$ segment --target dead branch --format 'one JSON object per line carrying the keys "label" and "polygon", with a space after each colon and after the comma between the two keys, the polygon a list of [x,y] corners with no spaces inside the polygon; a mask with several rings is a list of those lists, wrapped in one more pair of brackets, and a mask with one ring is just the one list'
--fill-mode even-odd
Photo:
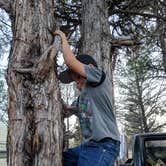
{"label": "dead branch", "polygon": [[166,126],[166,123],[162,123],[164,124],[159,125],[151,130],[153,131],[151,132],[154,132],[161,128]]}
{"label": "dead branch", "polygon": [[131,11],[127,10],[123,10],[118,9],[111,11],[111,14],[116,14],[121,13],[133,15],[138,15],[143,17],[152,18],[160,19],[161,20],[166,21],[165,17],[164,17],[158,15],[147,13],[143,13],[135,11],[129,10]]}
{"label": "dead branch", "polygon": [[118,38],[120,39],[116,39],[112,41],[112,46],[115,47],[125,46],[128,47],[134,46],[142,44],[141,42],[131,39],[126,39]]}

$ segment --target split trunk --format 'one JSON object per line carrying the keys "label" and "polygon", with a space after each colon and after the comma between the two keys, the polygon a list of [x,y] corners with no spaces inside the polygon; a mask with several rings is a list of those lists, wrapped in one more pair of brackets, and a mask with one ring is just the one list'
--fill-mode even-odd
{"label": "split trunk", "polygon": [[13,38],[11,47],[7,77],[9,96],[9,104],[8,113],[9,117],[8,140],[8,157],[7,161],[9,166],[61,166],[62,138],[61,116],[60,111],[61,107],[60,100],[60,96],[57,78],[53,63],[51,62],[40,64],[50,68],[48,68],[47,72],[40,73],[39,78],[44,76],[44,79],[36,79],[34,73],[41,56],[47,48],[51,45],[53,38],[50,32],[55,30],[54,10],[54,5],[52,0],[42,1],[44,0],[12,0],[10,3],[10,16],[12,24]]}

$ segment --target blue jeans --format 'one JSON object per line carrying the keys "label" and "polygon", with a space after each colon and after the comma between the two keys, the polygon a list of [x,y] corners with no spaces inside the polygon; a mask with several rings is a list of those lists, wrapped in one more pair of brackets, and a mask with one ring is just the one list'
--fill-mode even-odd
{"label": "blue jeans", "polygon": [[119,154],[120,147],[120,143],[119,141],[107,140],[109,139],[102,141],[99,142],[91,141],[80,145],[73,148],[68,149],[63,152],[63,166],[113,166],[114,163]]}

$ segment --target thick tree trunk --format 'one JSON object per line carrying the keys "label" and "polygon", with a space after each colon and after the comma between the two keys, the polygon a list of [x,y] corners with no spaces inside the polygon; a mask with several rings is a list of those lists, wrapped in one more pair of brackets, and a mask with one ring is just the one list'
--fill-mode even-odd
{"label": "thick tree trunk", "polygon": [[47,64],[42,64],[46,67],[50,66],[46,72],[42,73],[45,79],[35,79],[33,71],[41,56],[48,46],[51,45],[53,38],[49,31],[49,30],[53,30],[55,22],[53,13],[54,5],[52,0],[42,1],[44,0],[13,0],[11,3],[11,17],[13,34],[13,38],[9,60],[8,75],[7,79],[9,88],[9,106],[8,111],[9,119],[8,142],[8,165],[11,166],[61,166],[62,136],[61,120],[60,109],[61,109],[60,98],[58,83],[54,69],[53,63],[49,61]]}
{"label": "thick tree trunk", "polygon": [[[97,61],[99,65],[100,66],[105,70],[110,77],[111,78],[113,78],[113,73],[112,75],[113,70],[112,65],[113,53],[111,50],[111,37],[108,20],[108,7],[106,1],[107,0],[83,0],[82,3],[82,25],[81,29],[82,33],[82,44],[83,42],[82,52],[85,53],[92,55]],[[112,81],[112,85],[110,85],[110,88],[112,88],[112,96],[114,99],[113,90],[113,79]]]}

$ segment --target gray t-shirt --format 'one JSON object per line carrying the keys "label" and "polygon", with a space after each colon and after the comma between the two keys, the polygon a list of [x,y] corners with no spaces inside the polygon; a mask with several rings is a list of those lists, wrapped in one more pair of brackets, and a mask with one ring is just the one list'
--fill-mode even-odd
{"label": "gray t-shirt", "polygon": [[102,84],[96,87],[92,87],[90,83],[99,83],[101,79],[102,75],[102,70],[98,69],[99,68],[93,67],[93,68],[87,65],[85,65],[86,75],[86,84],[82,91],[75,104],[78,108],[78,111],[74,113],[78,116],[82,132],[83,141],[91,141],[89,140],[99,141],[104,138],[111,138],[115,140],[120,140],[120,138],[115,116],[113,110],[112,104],[111,85],[110,87],[111,82],[107,75],[105,79]]}

